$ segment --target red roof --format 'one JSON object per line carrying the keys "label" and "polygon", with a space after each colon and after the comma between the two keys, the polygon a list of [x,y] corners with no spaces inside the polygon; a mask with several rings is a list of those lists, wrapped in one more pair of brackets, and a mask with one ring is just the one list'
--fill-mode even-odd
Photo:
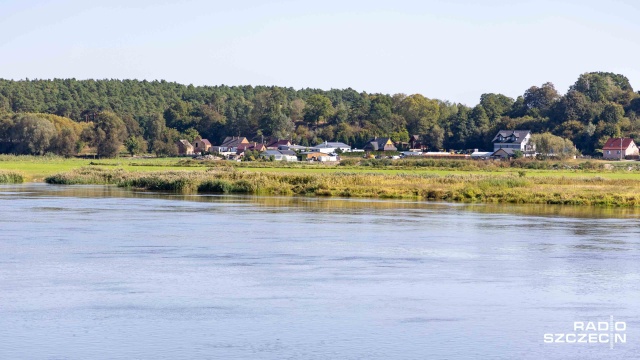
{"label": "red roof", "polygon": [[[603,150],[614,150],[627,149],[630,145],[634,143],[632,138],[610,138],[606,143],[603,148]],[[621,145],[621,141],[622,139],[622,143]]]}
{"label": "red roof", "polygon": [[286,146],[290,145],[290,141],[288,140],[275,140],[268,144],[267,147],[277,147],[282,145],[286,145]]}

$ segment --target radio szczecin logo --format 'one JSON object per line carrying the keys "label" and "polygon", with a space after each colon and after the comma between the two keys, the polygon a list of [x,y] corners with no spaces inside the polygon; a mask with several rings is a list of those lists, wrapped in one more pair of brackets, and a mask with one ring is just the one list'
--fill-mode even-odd
{"label": "radio szczecin logo", "polygon": [[543,337],[544,343],[551,344],[608,344],[612,350],[615,344],[625,344],[627,340],[627,333],[626,335],[627,326],[626,322],[620,321],[615,321],[612,315],[608,321],[577,321],[573,323],[573,331],[565,333],[545,333]]}

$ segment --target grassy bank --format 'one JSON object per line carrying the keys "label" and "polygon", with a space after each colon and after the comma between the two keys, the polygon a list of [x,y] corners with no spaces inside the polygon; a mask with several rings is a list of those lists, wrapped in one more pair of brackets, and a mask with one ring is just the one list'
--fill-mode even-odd
{"label": "grassy bank", "polygon": [[398,160],[348,159],[337,165],[330,165],[319,163],[253,162],[198,161],[187,158],[127,158],[105,159],[84,159],[41,156],[22,156],[0,155],[0,170],[13,171],[23,174],[25,181],[42,181],[47,177],[62,172],[67,172],[89,166],[123,169],[127,171],[142,172],[172,171],[185,170],[203,172],[212,169],[233,169],[257,172],[276,172],[288,174],[319,174],[348,172],[355,173],[375,173],[391,175],[409,174],[414,175],[494,175],[498,176],[526,174],[526,178],[535,177],[601,177],[611,179],[640,179],[640,162],[615,162],[573,160],[565,161],[534,161],[521,159],[511,162],[434,159],[404,159]]}
{"label": "grassy bank", "polygon": [[333,196],[348,197],[395,198],[448,201],[533,204],[561,204],[607,206],[640,206],[640,184],[635,179],[608,179],[601,177],[556,177],[546,176],[528,177],[523,173],[442,175],[426,174],[390,174],[353,172],[311,173],[260,172],[241,170],[231,167],[210,169],[203,171],[132,172],[121,169],[109,169],[92,167],[75,170],[48,177],[46,181],[52,184],[114,184],[121,187],[151,190],[174,191],[184,193],[225,193],[271,195]]}
{"label": "grassy bank", "polygon": [[10,184],[23,183],[24,181],[24,176],[21,174],[17,172],[8,171],[4,171],[0,170],[0,184]]}

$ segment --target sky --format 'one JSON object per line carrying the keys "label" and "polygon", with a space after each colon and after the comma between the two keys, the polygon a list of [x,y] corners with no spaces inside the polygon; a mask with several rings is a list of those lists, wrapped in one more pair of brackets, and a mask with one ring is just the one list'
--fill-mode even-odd
{"label": "sky", "polygon": [[370,93],[420,93],[424,96],[474,106],[482,93],[500,93],[515,98],[531,87],[551,81],[563,95],[582,73],[596,71],[620,73],[628,77],[635,90],[640,90],[640,2],[636,0],[533,0],[459,0],[437,1],[388,0],[260,1],[252,0],[218,1],[189,0],[33,1],[0,0],[0,79],[50,79],[55,78],[164,80],[196,85],[274,85],[297,88],[349,88]]}

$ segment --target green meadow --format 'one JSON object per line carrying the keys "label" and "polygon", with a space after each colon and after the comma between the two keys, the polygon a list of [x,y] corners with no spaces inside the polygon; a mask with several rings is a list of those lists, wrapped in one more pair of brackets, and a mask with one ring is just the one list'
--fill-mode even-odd
{"label": "green meadow", "polygon": [[[577,169],[581,162],[574,161],[545,164],[545,167],[557,167],[540,169],[509,166],[499,163],[464,160],[452,160],[427,162],[411,161],[372,161],[350,162],[346,165],[328,165],[316,163],[237,162],[217,161],[198,161],[185,158],[137,158],[89,159],[54,157],[0,155],[0,171],[18,173],[28,182],[42,182],[47,177],[58,173],[71,171],[86,167],[95,167],[119,169],[136,172],[179,171],[202,171],[219,168],[232,168],[261,173],[310,174],[326,174],[343,172],[399,175],[397,174],[420,175],[491,175],[497,177],[563,177],[574,178],[595,177],[609,179],[619,179],[640,180],[640,162],[609,162],[611,169],[603,169],[604,161],[593,161],[588,169]],[[539,166],[534,163],[525,163],[526,166]]]}

